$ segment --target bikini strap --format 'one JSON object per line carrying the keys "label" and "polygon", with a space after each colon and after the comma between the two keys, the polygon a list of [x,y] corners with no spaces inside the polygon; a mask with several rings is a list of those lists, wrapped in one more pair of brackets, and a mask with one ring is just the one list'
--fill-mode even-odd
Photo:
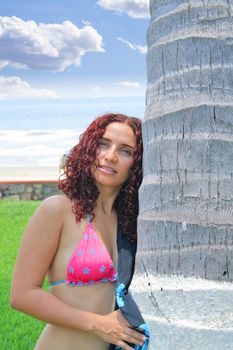
{"label": "bikini strap", "polygon": [[89,225],[91,222],[91,220],[89,212],[88,211],[86,212],[88,223]]}

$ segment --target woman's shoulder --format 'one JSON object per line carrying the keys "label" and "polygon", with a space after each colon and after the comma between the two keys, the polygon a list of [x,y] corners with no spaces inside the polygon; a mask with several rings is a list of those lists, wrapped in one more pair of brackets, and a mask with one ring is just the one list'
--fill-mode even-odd
{"label": "woman's shoulder", "polygon": [[72,205],[71,201],[67,196],[63,195],[56,195],[48,197],[47,198],[43,200],[40,206],[40,210],[44,210],[48,213],[56,215],[60,215],[64,214],[71,209]]}

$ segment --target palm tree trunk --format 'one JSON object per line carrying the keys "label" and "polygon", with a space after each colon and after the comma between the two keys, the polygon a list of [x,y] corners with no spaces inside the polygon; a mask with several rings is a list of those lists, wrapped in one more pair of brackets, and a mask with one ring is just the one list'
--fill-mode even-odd
{"label": "palm tree trunk", "polygon": [[148,31],[148,49],[147,62],[148,80],[145,118],[143,124],[144,150],[144,178],[140,192],[139,239],[135,279],[136,297],[153,330],[156,340],[152,340],[152,350],[185,350],[192,349],[207,350],[233,349],[233,170],[233,0],[205,0],[150,0],[151,21]]}

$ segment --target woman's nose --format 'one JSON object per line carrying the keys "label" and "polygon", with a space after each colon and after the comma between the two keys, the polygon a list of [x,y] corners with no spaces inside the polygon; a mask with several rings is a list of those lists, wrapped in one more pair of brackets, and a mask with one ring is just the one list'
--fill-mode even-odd
{"label": "woman's nose", "polygon": [[114,163],[117,162],[117,157],[116,153],[114,149],[109,149],[105,154],[105,158],[106,160],[114,162]]}

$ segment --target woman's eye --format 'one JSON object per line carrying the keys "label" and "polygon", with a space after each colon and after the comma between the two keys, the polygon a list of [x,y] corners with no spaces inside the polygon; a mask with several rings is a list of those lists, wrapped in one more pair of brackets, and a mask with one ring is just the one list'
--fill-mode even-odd
{"label": "woman's eye", "polygon": [[99,147],[100,149],[104,149],[108,147],[107,143],[104,141],[99,141]]}
{"label": "woman's eye", "polygon": [[128,156],[132,156],[132,152],[128,149],[122,149],[121,152],[123,155]]}

